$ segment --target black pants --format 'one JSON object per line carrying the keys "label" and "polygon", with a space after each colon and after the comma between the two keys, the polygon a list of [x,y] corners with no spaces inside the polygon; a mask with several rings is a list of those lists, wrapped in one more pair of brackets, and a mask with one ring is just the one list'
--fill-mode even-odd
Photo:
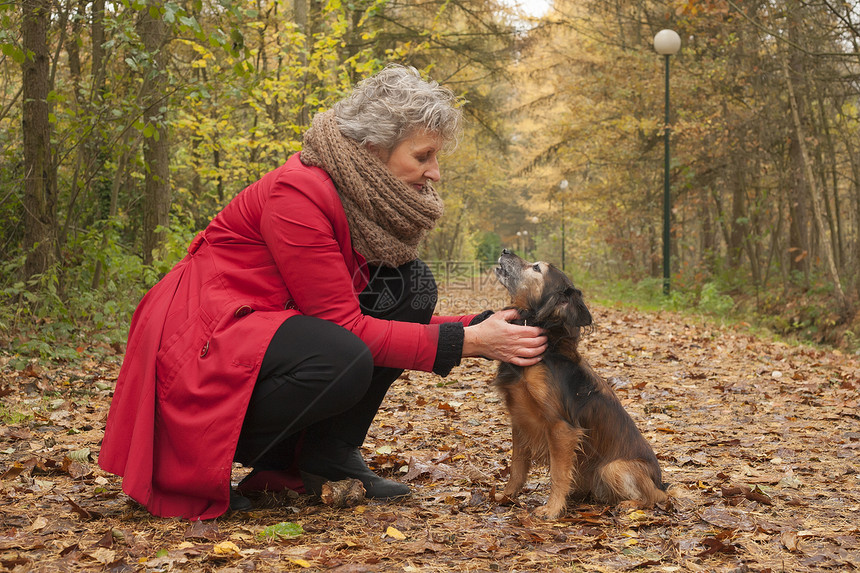
{"label": "black pants", "polygon": [[[312,454],[313,448],[333,441],[357,447],[361,445],[384,397],[391,385],[402,373],[401,369],[374,367],[370,350],[356,335],[329,321],[307,316],[295,316],[286,320],[276,332],[266,352],[246,414],[236,453],[236,460],[259,469],[285,469],[292,465],[297,442],[303,435],[303,450]],[[383,319],[428,324],[436,304],[436,285],[429,268],[422,262],[417,260],[397,268],[370,266],[370,282],[358,298],[364,314]]]}

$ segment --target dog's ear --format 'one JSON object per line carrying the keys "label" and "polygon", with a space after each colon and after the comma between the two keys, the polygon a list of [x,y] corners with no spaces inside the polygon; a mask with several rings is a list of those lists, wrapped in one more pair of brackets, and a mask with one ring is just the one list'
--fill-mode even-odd
{"label": "dog's ear", "polygon": [[569,323],[570,317],[567,311],[569,304],[569,300],[564,291],[554,287],[548,286],[541,292],[538,300],[534,301],[531,307],[533,309],[534,318],[533,322],[547,329],[551,329],[563,326]]}
{"label": "dog's ear", "polygon": [[563,294],[568,301],[566,310],[568,317],[568,324],[579,327],[588,326],[592,324],[592,317],[590,312],[585,304],[580,290],[572,286],[565,289]]}

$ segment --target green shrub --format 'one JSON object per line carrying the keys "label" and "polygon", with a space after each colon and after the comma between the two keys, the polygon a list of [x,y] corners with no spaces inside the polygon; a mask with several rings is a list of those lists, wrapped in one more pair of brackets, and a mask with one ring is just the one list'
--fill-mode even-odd
{"label": "green shrub", "polygon": [[476,251],[476,257],[479,262],[493,262],[497,260],[502,250],[501,239],[497,233],[487,231],[479,234],[477,238]]}
{"label": "green shrub", "polygon": [[734,301],[730,295],[722,294],[719,290],[718,285],[714,282],[708,282],[702,286],[699,296],[698,307],[704,312],[719,316],[723,316],[727,315],[731,312],[735,305]]}

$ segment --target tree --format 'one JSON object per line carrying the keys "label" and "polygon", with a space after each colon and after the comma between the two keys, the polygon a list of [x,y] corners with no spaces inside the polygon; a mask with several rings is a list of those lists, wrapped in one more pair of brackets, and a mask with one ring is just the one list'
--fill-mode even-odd
{"label": "tree", "polygon": [[143,260],[148,265],[155,258],[161,258],[169,219],[171,197],[170,178],[170,163],[168,139],[168,121],[169,97],[167,93],[166,47],[168,39],[168,28],[162,17],[163,5],[156,0],[141,10],[138,16],[137,28],[144,50],[142,54],[145,63],[140,67],[143,75],[140,93],[144,139],[143,144],[143,154],[146,167],[145,176],[143,224]]}
{"label": "tree", "polygon": [[25,264],[23,268],[23,277],[28,278],[46,273],[56,259],[57,237],[57,187],[56,168],[52,157],[50,113],[48,99],[50,89],[48,32],[51,15],[51,0],[23,0],[21,5],[22,11],[22,44],[26,57],[22,64],[23,107],[22,124],[24,167],[24,193],[23,204]]}

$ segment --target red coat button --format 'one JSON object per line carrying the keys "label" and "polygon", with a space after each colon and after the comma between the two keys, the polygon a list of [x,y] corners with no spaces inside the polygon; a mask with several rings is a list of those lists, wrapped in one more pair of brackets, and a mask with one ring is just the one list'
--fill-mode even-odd
{"label": "red coat button", "polygon": [[209,341],[206,341],[206,342],[200,352],[200,356],[201,358],[205,357],[208,353],[209,347]]}
{"label": "red coat button", "polygon": [[286,303],[285,308],[288,309],[293,310],[297,310],[298,308],[295,302],[291,299]]}
{"label": "red coat button", "polygon": [[234,315],[237,319],[245,316],[253,312],[253,309],[247,305],[243,305],[235,310]]}

